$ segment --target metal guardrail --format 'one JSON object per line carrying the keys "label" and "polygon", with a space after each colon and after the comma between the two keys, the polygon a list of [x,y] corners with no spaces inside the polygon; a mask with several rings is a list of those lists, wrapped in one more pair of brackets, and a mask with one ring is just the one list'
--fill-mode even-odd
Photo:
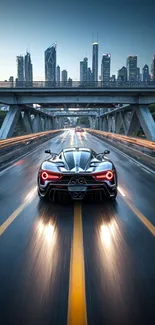
{"label": "metal guardrail", "polygon": [[22,143],[32,140],[34,140],[40,138],[49,134],[57,133],[58,131],[62,131],[60,130],[49,130],[51,131],[40,132],[28,135],[21,136],[7,139],[3,140],[0,140],[0,150],[6,148],[10,146],[12,146]]}
{"label": "metal guardrail", "polygon": [[112,88],[120,89],[125,88],[152,88],[150,89],[155,88],[155,84],[153,81],[147,82],[128,82],[130,81],[124,82],[117,82],[119,81],[113,82],[107,82],[107,83],[100,81],[96,81],[98,82],[92,81],[88,82],[88,81],[84,82],[78,81],[71,81],[73,82],[68,81],[64,83],[65,82],[47,81],[32,81],[34,82],[18,81],[13,82],[5,81],[0,81],[0,88],[19,88],[17,89],[26,88],[60,88],[64,89],[71,88],[83,88],[81,89],[88,88],[101,88],[105,89]]}
{"label": "metal guardrail", "polygon": [[148,149],[155,151],[155,142],[154,142],[147,140],[140,139],[138,138],[130,137],[123,135],[113,133],[90,129],[86,129],[86,131],[91,131],[91,133],[94,133],[102,135],[112,140],[118,140],[122,142],[122,143],[125,142],[137,145],[145,148]]}

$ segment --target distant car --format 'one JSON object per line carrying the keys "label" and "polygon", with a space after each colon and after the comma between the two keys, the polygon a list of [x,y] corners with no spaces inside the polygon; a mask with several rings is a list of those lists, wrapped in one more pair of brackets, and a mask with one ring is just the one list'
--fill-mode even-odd
{"label": "distant car", "polygon": [[70,148],[62,150],[59,154],[53,153],[49,150],[47,150],[44,152],[50,154],[50,158],[46,159],[41,165],[38,174],[38,194],[41,199],[46,199],[51,197],[54,201],[56,195],[58,194],[69,193],[72,199],[77,200],[83,199],[86,194],[93,194],[98,193],[101,200],[105,197],[111,199],[115,199],[117,195],[117,174],[116,169],[113,163],[105,157],[111,151],[106,150],[102,153],[97,154],[96,152],[90,149],[86,148],[81,148]]}
{"label": "distant car", "polygon": [[76,132],[84,132],[84,129],[79,127],[80,128],[76,128],[75,131]]}

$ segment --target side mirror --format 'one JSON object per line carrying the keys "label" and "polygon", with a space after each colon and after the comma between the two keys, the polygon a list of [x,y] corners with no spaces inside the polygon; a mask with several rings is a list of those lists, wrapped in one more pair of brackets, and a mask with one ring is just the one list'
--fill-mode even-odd
{"label": "side mirror", "polygon": [[45,150],[45,153],[51,154],[51,151],[49,150]]}
{"label": "side mirror", "polygon": [[110,151],[109,150],[105,150],[104,153],[104,155],[109,154],[110,154]]}

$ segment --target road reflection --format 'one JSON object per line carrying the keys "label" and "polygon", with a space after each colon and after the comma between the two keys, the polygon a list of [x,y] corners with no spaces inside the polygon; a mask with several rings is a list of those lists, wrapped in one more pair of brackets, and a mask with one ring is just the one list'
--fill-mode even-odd
{"label": "road reflection", "polygon": [[[42,207],[38,206],[38,211],[39,215],[36,219],[33,226],[31,237],[28,247],[26,260],[25,267],[24,277],[25,277],[24,283],[23,298],[24,300],[35,301],[35,308],[33,304],[33,308],[37,309],[42,306],[42,303],[46,301],[51,294],[51,286],[54,278],[58,260],[59,250],[57,247],[57,234],[58,232],[56,222],[56,217],[54,211],[52,214],[52,209],[45,205],[42,205]],[[27,312],[30,312],[32,306],[27,302]]]}
{"label": "road reflection", "polygon": [[102,288],[106,297],[107,313],[109,309],[113,310],[113,317],[115,317],[117,324],[117,320],[125,322],[128,316],[128,306],[125,293],[127,289],[128,285],[128,279],[131,283],[130,289],[128,288],[130,292],[130,297],[132,297],[132,282],[130,276],[132,272],[130,274],[130,268],[129,263],[131,262],[130,257],[130,252],[125,240],[123,230],[123,226],[117,215],[115,210],[111,207],[107,206],[105,210],[99,218],[100,222],[97,229],[98,235],[100,263],[100,267]]}
{"label": "road reflection", "polygon": [[54,251],[57,241],[57,231],[56,224],[55,224],[53,216],[51,215],[50,219],[46,218],[45,219],[42,215],[36,222],[34,226],[34,232],[31,244],[30,252],[31,260],[30,262],[33,267],[33,273],[36,284],[36,290],[39,291],[42,296],[48,294],[48,291],[50,287],[49,285],[51,280],[52,274],[53,269],[55,264],[54,255]]}
{"label": "road reflection", "polygon": [[104,224],[104,223],[101,225],[100,232],[101,241],[104,246],[105,244],[106,249],[110,249],[112,244],[112,241],[116,233],[116,228],[117,230],[118,226],[115,220],[114,219],[110,221],[109,224]]}

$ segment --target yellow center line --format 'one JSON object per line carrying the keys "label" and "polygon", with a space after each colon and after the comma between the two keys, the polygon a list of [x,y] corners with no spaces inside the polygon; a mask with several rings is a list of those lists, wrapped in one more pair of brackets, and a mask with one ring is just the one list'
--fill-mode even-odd
{"label": "yellow center line", "polygon": [[75,202],[74,209],[74,221],[73,238],[71,250],[70,272],[69,289],[68,312],[68,325],[87,325],[87,317],[86,304],[85,283],[85,279],[84,256],[83,239],[82,222],[82,217],[81,206],[79,202]]}

